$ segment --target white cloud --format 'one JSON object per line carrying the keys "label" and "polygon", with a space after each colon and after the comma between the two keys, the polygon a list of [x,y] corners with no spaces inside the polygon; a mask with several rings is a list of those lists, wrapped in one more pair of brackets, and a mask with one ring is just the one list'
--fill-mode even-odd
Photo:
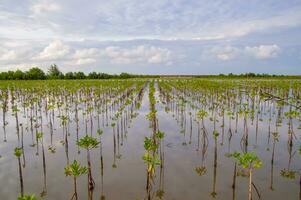
{"label": "white cloud", "polygon": [[31,8],[32,12],[37,15],[38,14],[42,14],[48,12],[55,12],[61,10],[61,6],[59,4],[52,2],[45,1],[37,4],[34,4]]}
{"label": "white cloud", "polygon": [[218,59],[223,60],[230,60],[234,58],[239,54],[239,50],[236,48],[231,46],[227,46],[222,49],[218,51],[216,55]]}
{"label": "white cloud", "polygon": [[202,58],[206,60],[206,59],[210,59],[214,58],[220,60],[226,61],[236,59],[239,57],[243,59],[250,57],[252,58],[261,59],[268,59],[273,58],[278,56],[281,51],[280,47],[278,45],[274,44],[272,45],[262,45],[250,47],[249,46],[243,47],[236,47],[228,45],[229,46],[215,46],[208,49],[205,49],[202,54]]}
{"label": "white cloud", "polygon": [[12,50],[0,49],[0,61],[11,61],[17,58],[17,52],[16,54],[15,50]]}
{"label": "white cloud", "polygon": [[92,58],[79,58],[81,59],[77,59],[75,62],[75,65],[84,65],[96,63],[96,60]]}
{"label": "white cloud", "polygon": [[273,58],[277,56],[280,52],[281,50],[279,46],[275,44],[273,45],[263,45],[252,47],[246,47],[245,49],[246,53],[253,56],[258,59],[264,59]]}
{"label": "white cloud", "polygon": [[168,65],[171,64],[171,53],[169,49],[152,46],[140,45],[139,46],[124,48],[117,46],[108,46],[104,48],[89,48],[76,50],[76,51],[72,57],[73,59],[70,63],[77,65],[83,65],[95,63],[102,60],[102,61],[106,60],[112,64],[124,65],[135,64],[164,64]]}
{"label": "white cloud", "polygon": [[294,9],[287,11],[283,11],[277,14],[270,17],[255,19],[243,19],[245,20],[237,19],[232,19],[231,22],[221,23],[207,27],[206,27],[204,32],[200,37],[194,38],[201,40],[212,40],[219,39],[236,38],[248,35],[248,34],[260,32],[269,32],[274,29],[278,29],[280,30],[284,28],[288,28],[300,26],[301,19],[300,6],[299,9]]}
{"label": "white cloud", "polygon": [[234,59],[235,58],[241,53],[241,50],[238,48],[229,45],[227,46],[216,46],[207,48],[203,51],[202,55],[203,59],[212,59],[212,58],[225,61]]}
{"label": "white cloud", "polygon": [[123,48],[116,46],[110,46],[101,51],[101,55],[109,58],[111,62],[111,63],[118,64],[169,64],[171,61],[171,51],[165,48],[161,48],[153,46],[149,46],[141,45],[133,48]]}
{"label": "white cloud", "polygon": [[94,57],[98,55],[99,55],[100,51],[99,53],[99,49],[95,48],[86,48],[84,49],[76,50],[76,51],[73,57],[76,59],[88,57]]}
{"label": "white cloud", "polygon": [[[165,1],[156,0],[142,3],[137,0],[103,1],[98,1],[92,0],[85,4],[76,3],[72,1],[44,0],[23,2],[17,5],[4,3],[0,7],[0,36],[13,39],[16,38],[24,39],[59,38],[63,40],[80,40],[81,38],[104,41],[113,40],[151,39],[170,40],[222,40],[242,37],[250,35],[258,32],[272,34],[280,30],[289,30],[293,28],[301,26],[301,4],[293,0],[289,0],[286,4],[280,1],[268,0],[258,3],[258,1],[246,2],[248,1],[227,1],[227,3],[221,0],[211,1],[193,1],[186,3],[179,1],[175,1],[167,5]],[[33,4],[28,7],[29,3]]]}
{"label": "white cloud", "polygon": [[76,50],[76,51],[72,57],[74,59],[68,64],[75,65],[85,65],[92,64],[97,62],[97,57],[101,56],[100,55],[100,50],[96,48],[87,48],[83,49],[80,49]]}
{"label": "white cloud", "polygon": [[58,40],[54,40],[46,47],[44,49],[41,53],[32,59],[37,60],[53,60],[63,58],[68,55],[70,51],[70,47],[69,46],[64,44],[62,41]]}

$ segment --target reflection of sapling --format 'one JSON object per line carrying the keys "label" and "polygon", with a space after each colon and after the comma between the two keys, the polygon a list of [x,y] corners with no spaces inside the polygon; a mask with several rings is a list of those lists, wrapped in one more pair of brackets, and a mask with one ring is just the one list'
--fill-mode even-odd
{"label": "reflection of sapling", "polygon": [[200,176],[202,176],[206,174],[207,170],[205,166],[200,166],[202,167],[196,167],[195,169],[196,173]]}
{"label": "reflection of sapling", "polygon": [[282,169],[280,172],[280,175],[285,178],[294,180],[296,177],[296,173],[298,172],[291,170]]}
{"label": "reflection of sapling", "polygon": [[203,110],[199,110],[197,113],[197,116],[201,119],[203,119],[207,117],[208,115],[208,113],[207,112]]}
{"label": "reflection of sapling", "polygon": [[103,133],[103,130],[99,129],[98,128],[97,133],[100,137]]}
{"label": "reflection of sapling", "polygon": [[213,133],[213,137],[216,139],[219,135],[218,131],[214,130]]}
{"label": "reflection of sapling", "polygon": [[18,200],[36,200],[38,199],[34,196],[36,195],[25,195],[22,197],[18,197]]}

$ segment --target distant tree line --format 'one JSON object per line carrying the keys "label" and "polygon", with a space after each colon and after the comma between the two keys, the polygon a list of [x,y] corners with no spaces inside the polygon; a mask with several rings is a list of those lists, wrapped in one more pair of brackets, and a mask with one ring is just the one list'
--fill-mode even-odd
{"label": "distant tree line", "polygon": [[219,74],[219,76],[236,77],[248,77],[252,78],[253,76],[253,78],[260,77],[283,77],[286,75],[282,75],[268,74],[264,73],[260,74],[261,73],[255,74],[257,73],[252,73],[236,74],[231,73],[227,74]]}
{"label": "distant tree line", "polygon": [[[127,73],[122,73],[118,75],[114,75],[103,73],[92,72],[88,74],[86,74],[83,72],[72,72],[62,73],[57,66],[57,65],[54,64],[49,67],[47,73],[46,73],[41,69],[37,67],[30,68],[29,70],[25,71],[18,70],[14,71],[12,71],[0,72],[0,80],[35,80],[56,79],[109,79],[116,78],[123,79],[141,77],[147,77],[147,75],[135,75]],[[156,76],[151,76],[154,77]]]}
{"label": "distant tree line", "polygon": [[271,74],[261,73],[263,74],[257,73],[246,73],[236,74],[230,73],[228,74],[208,75],[162,75],[159,77],[180,77],[185,78],[189,77],[200,78],[285,78],[300,79],[301,77],[301,75],[281,75]]}
{"label": "distant tree line", "polygon": [[146,77],[150,78],[171,77],[183,77],[210,78],[216,77],[219,78],[270,78],[274,77],[281,78],[301,78],[301,76],[297,75],[292,76],[284,75],[259,74],[253,73],[235,74],[231,73],[227,74],[211,75],[137,75],[126,73],[122,73],[118,75],[114,75],[105,73],[93,72],[86,74],[83,72],[70,72],[64,73],[60,71],[57,65],[53,64],[48,69],[46,73],[41,69],[37,67],[33,67],[26,71],[17,70],[13,71],[0,72],[0,80],[34,80],[57,79],[116,79],[141,78]]}

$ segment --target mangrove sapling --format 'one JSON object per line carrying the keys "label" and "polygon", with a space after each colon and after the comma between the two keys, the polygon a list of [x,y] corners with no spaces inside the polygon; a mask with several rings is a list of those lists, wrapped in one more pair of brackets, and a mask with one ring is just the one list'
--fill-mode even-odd
{"label": "mangrove sapling", "polygon": [[190,129],[189,140],[189,144],[193,143],[192,142],[193,127],[192,120],[192,112],[189,112],[190,120]]}
{"label": "mangrove sapling", "polygon": [[36,140],[36,148],[37,146],[36,151],[36,156],[40,155],[39,154],[39,144],[40,138],[42,135],[41,136],[41,132],[38,131],[39,126],[40,126],[36,120],[36,123],[34,127],[35,127],[35,131],[36,135],[35,133],[36,137],[35,136]]}
{"label": "mangrove sapling", "polygon": [[222,126],[221,124],[222,132],[222,140],[220,144],[222,147],[224,143],[224,139],[225,125],[225,111],[223,106],[222,108],[221,114],[222,116]]}
{"label": "mangrove sapling", "polygon": [[89,115],[90,127],[90,131],[92,137],[93,129],[93,116],[92,118],[93,111],[94,109],[92,105],[88,105],[87,110],[87,115]]}
{"label": "mangrove sapling", "polygon": [[163,199],[165,193],[164,188],[164,167],[162,167],[161,169],[160,167],[160,171],[159,184],[159,188],[156,192],[156,197],[160,198],[158,199]]}
{"label": "mangrove sapling", "polygon": [[16,125],[16,131],[18,138],[18,146],[20,146],[20,135],[19,131],[20,133],[19,128],[19,124],[18,113],[19,109],[18,109],[17,105],[13,105],[12,108],[12,112],[15,117]]}
{"label": "mangrove sapling", "polygon": [[148,199],[150,199],[151,182],[155,173],[155,166],[157,165],[161,165],[161,163],[159,159],[157,154],[154,154],[154,156],[149,153],[145,153],[142,158],[147,165],[147,181],[146,188],[148,196]]}
{"label": "mangrove sapling", "polygon": [[253,170],[261,167],[262,166],[262,162],[259,158],[255,153],[249,152],[242,154],[235,152],[234,155],[238,162],[238,165],[243,167],[244,169],[248,169],[249,177],[248,195],[248,200],[252,200],[252,187],[253,183],[252,180],[252,176]]}
{"label": "mangrove sapling", "polygon": [[160,171],[159,188],[156,192],[156,196],[160,199],[162,199],[164,195],[164,163],[164,141],[165,133],[160,131],[159,130],[156,134],[156,136],[159,140],[160,154]]}
{"label": "mangrove sapling", "polygon": [[105,198],[103,191],[103,183],[104,169],[103,154],[102,150],[102,146],[101,135],[103,134],[103,130],[99,129],[97,131],[98,136],[99,134],[100,146],[100,161],[101,177],[101,195],[100,199],[102,200],[106,199]]}
{"label": "mangrove sapling", "polygon": [[235,158],[234,167],[233,174],[232,189],[233,190],[232,195],[233,200],[235,200],[236,192],[236,186],[237,170],[237,159],[240,155],[240,153],[236,152],[233,153],[228,156],[231,157]]}
{"label": "mangrove sapling", "polygon": [[[158,144],[156,143],[156,139],[155,139],[157,136],[162,137],[165,135],[161,134],[156,134],[154,127],[156,127],[153,123],[153,136],[151,137],[145,137],[144,142],[144,148],[147,152],[144,154],[142,158],[147,166],[147,185],[146,183],[147,199],[150,200],[151,198],[151,182],[155,173],[155,166],[157,165],[161,165],[161,161],[157,158],[159,157],[157,153],[156,152],[158,148]],[[154,91],[153,84],[151,84],[152,88],[150,86],[150,92],[149,96],[150,100],[150,105],[151,113],[149,120],[154,123],[155,115],[156,111],[155,110],[154,104],[155,100],[153,94]]]}
{"label": "mangrove sapling", "polygon": [[99,129],[97,131],[98,136],[99,134],[100,149],[100,157],[101,171],[102,176],[103,174],[103,157],[102,146],[101,135],[103,134],[103,130]]}
{"label": "mangrove sapling", "polygon": [[259,112],[261,111],[257,110],[257,111],[256,114],[257,112],[256,117],[256,129],[255,127],[256,132],[255,130],[256,134],[255,132],[256,138],[255,136],[256,140],[255,138],[256,144],[257,145],[258,138],[258,134],[259,120]]}
{"label": "mangrove sapling", "polygon": [[249,136],[248,131],[248,116],[251,112],[248,108],[248,103],[244,103],[243,105],[243,109],[241,111],[240,109],[240,114],[243,115],[243,135],[241,141],[241,148],[245,153],[248,152],[248,140]]}
{"label": "mangrove sapling", "polygon": [[296,175],[297,171],[293,170],[291,170],[291,165],[292,159],[296,152],[294,151],[293,153],[293,144],[294,143],[290,142],[290,136],[287,143],[288,157],[288,161],[287,168],[285,168],[280,171],[280,175],[285,178],[291,179],[292,180],[296,178]]}
{"label": "mangrove sapling", "polygon": [[[49,116],[50,114],[49,121],[50,137],[50,146],[48,147],[50,151],[50,152],[54,153],[55,152],[55,148],[53,146],[53,132],[54,134],[53,128],[53,124],[51,114],[52,112],[51,111],[55,108],[54,105],[50,104],[48,104],[47,109],[47,111],[50,111]],[[54,149],[54,151],[51,150]]]}
{"label": "mangrove sapling", "polygon": [[22,148],[16,147],[14,150],[14,154],[17,158],[18,159],[19,173],[20,184],[21,192],[21,197],[25,196],[24,195],[24,191],[23,178],[22,171],[21,160],[20,158],[23,152],[22,153]]}
{"label": "mangrove sapling", "polygon": [[213,168],[214,166],[213,181],[213,192],[212,190],[211,195],[214,199],[217,195],[216,188],[217,172],[217,141],[219,134],[216,130],[213,131],[214,143],[215,141],[214,145],[215,143],[214,150],[214,164]]}
{"label": "mangrove sapling", "polygon": [[78,200],[77,187],[77,178],[81,175],[86,174],[88,172],[88,168],[80,165],[80,163],[78,161],[74,160],[72,164],[66,166],[65,169],[65,175],[68,176],[73,176],[74,190],[74,192],[71,198],[71,200],[75,198],[75,200]]}
{"label": "mangrove sapling", "polygon": [[[197,113],[197,117],[200,119],[201,119],[202,128],[203,132],[203,139],[207,138],[205,139],[208,140],[207,135],[207,131],[205,127],[204,120],[204,118],[208,117],[208,113],[204,110],[200,109]],[[198,144],[199,147],[200,136],[200,126],[199,128],[200,123],[198,121]],[[199,150],[199,148],[198,146],[198,150]]]}
{"label": "mangrove sapling", "polygon": [[159,147],[160,155],[160,163],[161,161],[160,167],[163,168],[163,166],[164,162],[163,164],[164,156],[164,141],[165,133],[160,131],[159,130],[156,134],[156,136],[159,140],[159,145],[160,149]]}
{"label": "mangrove sapling", "polygon": [[38,132],[36,136],[39,141],[41,142],[42,148],[42,155],[43,171],[43,191],[41,193],[41,197],[45,196],[47,193],[47,188],[46,184],[47,180],[46,167],[46,160],[44,147],[43,134],[42,132]]}
{"label": "mangrove sapling", "polygon": [[34,107],[32,102],[31,100],[30,113],[30,130],[31,132],[32,144],[29,146],[34,147],[35,146],[34,139],[33,123],[34,119],[33,115],[33,111]]}
{"label": "mangrove sapling", "polygon": [[6,90],[4,91],[3,91],[1,96],[2,102],[1,106],[2,110],[2,124],[4,136],[4,142],[7,142],[6,129],[6,125],[7,127],[8,123],[6,120],[6,114],[8,106],[7,103],[8,105],[8,91]]}
{"label": "mangrove sapling", "polygon": [[[50,153],[54,153],[56,152],[56,148],[53,145],[53,122],[52,122],[53,120],[51,114],[53,113],[54,109],[55,108],[54,103],[52,104],[47,104],[47,110],[46,108],[47,113],[49,110],[49,124],[50,140],[50,146],[49,144],[48,149]],[[48,114],[46,114],[47,118],[48,120]]]}
{"label": "mangrove sapling", "polygon": [[240,113],[236,112],[235,117],[235,133],[239,132],[238,131],[238,122],[239,114]]}
{"label": "mangrove sapling", "polygon": [[90,155],[90,150],[94,148],[97,148],[99,143],[96,138],[86,135],[77,142],[78,145],[82,148],[86,149],[87,153],[87,157],[88,173],[88,184],[89,198],[92,198],[90,192],[92,192],[94,188],[95,184],[95,183],[92,176],[91,162]]}
{"label": "mangrove sapling", "polygon": [[273,134],[273,146],[272,151],[271,166],[271,174],[270,189],[273,190],[274,190],[273,185],[274,176],[273,178],[274,169],[274,165],[275,155],[275,150],[276,142],[280,141],[279,140],[279,136],[278,132],[271,133]]}
{"label": "mangrove sapling", "polygon": [[116,139],[115,128],[116,124],[114,123],[111,124],[111,125],[113,129],[113,161],[112,168],[117,168],[116,161],[116,156],[117,158],[116,153]]}
{"label": "mangrove sapling", "polygon": [[118,118],[116,118],[117,126],[116,130],[117,128],[117,158],[120,159],[121,158],[120,149],[120,136],[119,125]]}
{"label": "mangrove sapling", "polygon": [[[207,169],[205,165],[206,152],[207,152],[209,142],[207,134],[207,131],[203,123],[202,132],[202,143],[201,160],[201,165],[200,167],[196,167],[195,170],[199,176],[202,176],[207,173]],[[198,143],[199,145],[200,135],[199,137],[200,133],[199,122],[198,123]],[[198,150],[199,152],[199,148],[198,146]]]}
{"label": "mangrove sapling", "polygon": [[228,112],[227,113],[229,122],[228,137],[228,150],[227,154],[229,155],[230,154],[231,140],[233,135],[232,130],[232,126],[231,122],[233,118],[234,120],[234,113],[230,111]]}
{"label": "mangrove sapling", "polygon": [[23,125],[24,124],[20,123],[21,131],[21,147],[23,154],[22,152],[23,162],[23,168],[25,168],[25,167],[26,163],[25,165],[26,161],[25,159],[24,144],[24,138]]}

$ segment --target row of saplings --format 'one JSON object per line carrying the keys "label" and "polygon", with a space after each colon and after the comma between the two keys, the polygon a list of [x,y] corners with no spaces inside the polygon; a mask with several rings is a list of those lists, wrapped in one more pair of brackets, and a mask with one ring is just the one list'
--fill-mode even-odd
{"label": "row of saplings", "polygon": [[[73,176],[74,186],[74,192],[71,198],[78,200],[77,185],[77,177],[78,177],[84,174],[88,174],[88,190],[90,191],[93,190],[95,184],[91,174],[91,170],[90,151],[93,148],[97,148],[100,143],[96,138],[86,135],[77,142],[80,147],[86,149],[87,153],[87,167],[81,165],[78,161],[74,160],[72,164],[67,165],[65,168],[65,176]],[[255,153],[249,152],[242,154],[238,152],[235,152],[231,154],[234,159],[235,157],[235,164],[237,164],[248,170],[249,175],[248,194],[248,200],[252,200],[252,178],[253,170],[262,166],[262,162]],[[20,158],[22,155],[22,148],[17,147],[14,151],[14,155],[18,158],[19,172],[20,177],[21,193],[17,200],[38,200],[33,194],[28,195],[24,194],[22,172],[21,160]],[[100,137],[102,135],[103,131],[99,130],[97,132]],[[147,163],[153,163],[151,169],[155,169],[153,165],[157,165],[152,162]],[[301,156],[301,145],[299,148],[299,153]],[[153,170],[148,169],[149,172],[152,172]],[[149,160],[144,157],[144,160]],[[145,148],[148,150],[150,148]],[[89,192],[89,197],[91,197]],[[147,141],[144,142],[147,143]]]}

